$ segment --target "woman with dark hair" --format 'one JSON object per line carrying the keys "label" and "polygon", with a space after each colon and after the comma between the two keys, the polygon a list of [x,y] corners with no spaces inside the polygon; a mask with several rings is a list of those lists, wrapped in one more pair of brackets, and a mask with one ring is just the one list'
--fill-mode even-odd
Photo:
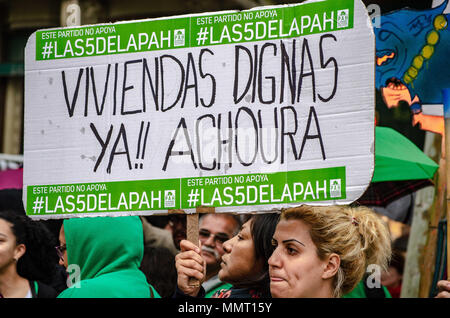
{"label": "woman with dark hair", "polygon": [[[218,274],[221,281],[232,284],[232,288],[218,291],[211,298],[266,298],[270,297],[270,281],[268,273],[268,260],[273,252],[272,239],[279,218],[279,214],[273,213],[248,216],[239,233],[229,240],[223,243],[225,253],[222,257],[221,269]],[[176,265],[178,277],[177,282],[178,286],[176,297],[190,296],[193,297],[204,297],[204,292],[203,287],[189,286],[189,278],[193,277],[199,280],[201,285],[205,277],[205,263],[201,255],[201,248],[196,246],[187,240],[184,240],[180,243],[181,251],[176,257]]]}
{"label": "woman with dark hair", "polygon": [[55,244],[49,231],[44,225],[33,221],[26,216],[15,213],[11,211],[0,211],[0,298],[56,298],[57,292],[51,287],[44,283],[49,283],[54,274],[55,267],[54,264],[57,263],[58,258],[54,248]]}

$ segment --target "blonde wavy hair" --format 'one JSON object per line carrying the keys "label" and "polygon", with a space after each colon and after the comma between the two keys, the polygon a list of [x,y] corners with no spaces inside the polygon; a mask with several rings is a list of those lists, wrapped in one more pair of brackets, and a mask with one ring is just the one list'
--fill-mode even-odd
{"label": "blonde wavy hair", "polygon": [[317,255],[322,260],[332,253],[336,253],[340,258],[340,266],[333,280],[333,297],[338,297],[349,292],[354,289],[364,276],[367,266],[371,264],[377,264],[385,271],[391,256],[391,238],[387,226],[373,210],[363,206],[358,207],[340,206],[304,206],[284,210],[281,215],[281,220],[301,220],[310,227],[310,235],[317,249]]}

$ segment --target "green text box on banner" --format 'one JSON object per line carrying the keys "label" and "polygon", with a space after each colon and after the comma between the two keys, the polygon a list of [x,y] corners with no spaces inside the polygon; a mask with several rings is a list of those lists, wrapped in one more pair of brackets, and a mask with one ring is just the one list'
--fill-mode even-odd
{"label": "green text box on banner", "polygon": [[27,195],[29,199],[27,209],[30,215],[67,215],[97,213],[101,213],[106,214],[118,212],[134,212],[156,210],[180,209],[180,201],[175,199],[180,197],[180,180],[176,179],[171,179],[167,180],[127,181],[116,182],[51,185],[29,186]]}
{"label": "green text box on banner", "polygon": [[257,205],[309,202],[345,199],[345,167],[299,171],[281,172],[269,174],[232,175],[196,178],[185,178],[181,181],[182,193],[182,209],[193,208],[199,205],[215,207]]}
{"label": "green text box on banner", "polygon": [[[46,60],[94,56],[195,47],[207,47],[207,46],[291,38],[313,34],[349,29],[353,27],[353,0],[342,0],[331,2],[306,3],[302,6],[273,7],[269,9],[259,9],[240,12],[231,12],[223,14],[207,14],[199,16],[185,17],[103,25],[40,31],[36,32],[36,60]],[[339,13],[344,11],[348,19],[345,24],[339,25]]]}
{"label": "green text box on banner", "polygon": [[99,213],[140,212],[152,210],[187,209],[199,206],[222,207],[257,206],[269,204],[295,203],[345,199],[345,167],[301,171],[282,172],[269,174],[258,174],[219,176],[162,180],[134,181],[36,186],[29,186],[27,195],[29,199],[27,209],[33,215],[63,215]]}

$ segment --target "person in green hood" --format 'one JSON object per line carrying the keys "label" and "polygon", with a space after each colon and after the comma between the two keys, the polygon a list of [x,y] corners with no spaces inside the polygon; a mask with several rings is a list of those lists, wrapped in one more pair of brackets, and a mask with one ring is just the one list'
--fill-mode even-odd
{"label": "person in green hood", "polygon": [[[125,217],[99,217],[75,218],[64,220],[59,236],[60,244],[59,248],[60,264],[64,265],[71,274],[68,280],[77,282],[61,293],[57,298],[161,298],[155,289],[149,285],[143,272],[139,270],[144,251],[144,241],[142,224],[138,216],[127,216]],[[79,273],[79,281],[74,275]],[[78,273],[72,269],[80,268]]]}

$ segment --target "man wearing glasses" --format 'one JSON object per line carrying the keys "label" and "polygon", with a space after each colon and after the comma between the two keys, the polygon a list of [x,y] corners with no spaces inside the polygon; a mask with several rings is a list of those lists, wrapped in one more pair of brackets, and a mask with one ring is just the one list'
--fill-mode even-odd
{"label": "man wearing glasses", "polygon": [[199,225],[199,236],[202,246],[202,255],[206,264],[206,276],[203,285],[206,293],[205,297],[209,298],[216,290],[224,288],[225,283],[221,282],[218,277],[218,273],[220,269],[221,258],[224,253],[223,243],[236,235],[239,231],[241,223],[239,217],[231,214],[204,214],[200,216]]}

